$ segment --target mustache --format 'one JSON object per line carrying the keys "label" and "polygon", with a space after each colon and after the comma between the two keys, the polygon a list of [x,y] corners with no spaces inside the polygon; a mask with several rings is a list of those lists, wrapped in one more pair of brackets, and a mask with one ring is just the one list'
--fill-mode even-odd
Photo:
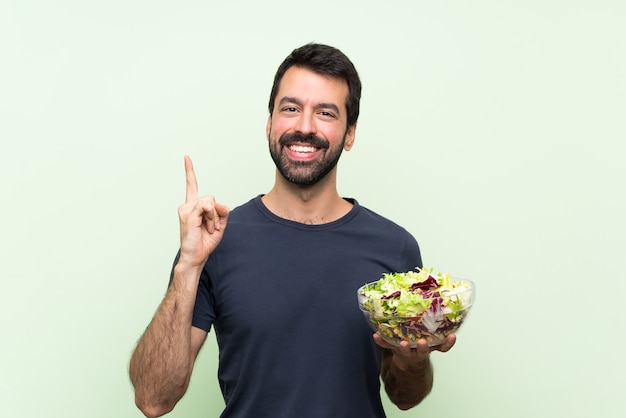
{"label": "mustache", "polygon": [[321,148],[325,149],[329,148],[329,143],[328,141],[313,134],[306,135],[296,132],[291,133],[286,133],[281,136],[278,143],[282,146],[292,143],[298,143],[307,144],[313,146],[317,148]]}

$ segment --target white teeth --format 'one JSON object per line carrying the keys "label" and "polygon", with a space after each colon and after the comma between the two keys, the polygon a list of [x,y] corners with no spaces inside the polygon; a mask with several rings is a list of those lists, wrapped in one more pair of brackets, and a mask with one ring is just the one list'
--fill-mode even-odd
{"label": "white teeth", "polygon": [[289,149],[295,152],[306,153],[310,152],[314,152],[318,149],[317,148],[310,146],[293,145],[289,146]]}

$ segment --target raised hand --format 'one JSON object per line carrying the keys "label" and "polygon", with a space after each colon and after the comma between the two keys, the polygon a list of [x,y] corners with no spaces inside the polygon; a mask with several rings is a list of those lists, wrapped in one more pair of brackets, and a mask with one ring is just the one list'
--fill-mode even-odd
{"label": "raised hand", "polygon": [[134,350],[129,367],[129,374],[135,390],[135,402],[145,415],[149,417],[161,416],[171,411],[187,390],[194,362],[208,332],[192,326],[192,320],[199,279],[203,267],[211,252],[215,250],[223,236],[229,213],[229,208],[215,202],[212,196],[198,198],[198,186],[190,157],[185,157],[186,185],[186,194],[185,203],[179,207],[181,249],[178,263],[174,268],[172,280],[163,300],[151,322]]}
{"label": "raised hand", "polygon": [[190,267],[201,268],[222,239],[227,223],[230,208],[216,202],[213,196],[198,197],[198,186],[191,158],[185,155],[186,189],[185,203],[178,208],[180,224],[180,231],[181,251],[179,263],[187,263]]}

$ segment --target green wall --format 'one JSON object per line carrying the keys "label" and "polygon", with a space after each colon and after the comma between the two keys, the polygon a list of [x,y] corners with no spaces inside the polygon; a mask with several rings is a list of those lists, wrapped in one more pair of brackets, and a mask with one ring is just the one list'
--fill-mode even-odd
{"label": "green wall", "polygon": [[[389,417],[527,418],[623,416],[626,367],[620,344],[623,325],[625,227],[624,162],[626,95],[626,3],[620,0],[432,1],[328,1],[287,3],[275,1],[21,1],[0,4],[0,184],[1,188],[0,251],[3,267],[0,271],[0,414],[5,417],[140,417],[126,373],[130,353],[164,293],[178,238],[177,208],[184,198],[183,154],[194,157],[201,193],[213,194],[232,207],[270,189],[274,171],[265,143],[266,105],[274,69],[290,50],[312,40],[342,48],[358,66],[365,87],[355,147],[340,162],[339,191],[407,227],[421,243],[425,264],[477,281],[477,303],[452,352],[432,354],[437,378],[430,398],[408,413],[389,408]],[[189,391],[171,417],[216,417],[222,405],[216,379],[216,347],[211,335],[200,357]]]}

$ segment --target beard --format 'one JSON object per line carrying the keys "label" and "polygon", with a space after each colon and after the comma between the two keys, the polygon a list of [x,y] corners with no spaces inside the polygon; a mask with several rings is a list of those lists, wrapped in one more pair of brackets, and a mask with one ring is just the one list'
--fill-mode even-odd
{"label": "beard", "polygon": [[[269,140],[269,148],[271,156],[280,174],[288,181],[294,184],[302,186],[307,186],[315,184],[325,177],[337,164],[342,153],[346,137],[345,133],[340,144],[335,149],[331,148],[328,141],[314,135],[305,135],[298,133],[285,133],[276,141]],[[293,161],[282,151],[287,144],[296,142],[310,145],[322,149],[321,160],[301,161]]]}

